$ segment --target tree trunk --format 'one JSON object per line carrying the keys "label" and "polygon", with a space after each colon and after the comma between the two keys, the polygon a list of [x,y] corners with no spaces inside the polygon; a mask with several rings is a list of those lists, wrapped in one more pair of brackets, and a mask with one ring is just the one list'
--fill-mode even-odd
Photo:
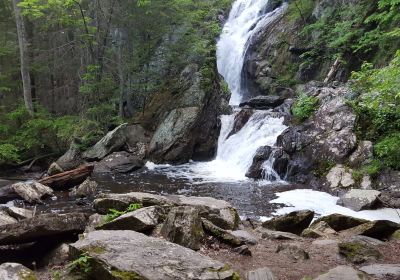
{"label": "tree trunk", "polygon": [[33,116],[34,110],[33,108],[32,97],[31,80],[29,70],[28,44],[26,31],[23,19],[21,13],[19,5],[18,7],[19,0],[12,0],[14,9],[18,40],[20,53],[20,62],[21,74],[23,86],[23,94],[25,106],[29,113]]}

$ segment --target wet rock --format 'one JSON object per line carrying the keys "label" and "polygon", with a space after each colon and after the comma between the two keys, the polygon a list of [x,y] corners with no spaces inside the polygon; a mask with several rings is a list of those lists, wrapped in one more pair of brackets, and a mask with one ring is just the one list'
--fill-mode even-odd
{"label": "wet rock", "polygon": [[258,96],[250,99],[250,100],[240,103],[239,107],[249,106],[248,107],[259,110],[266,110],[274,108],[281,105],[284,102],[285,98],[281,96],[273,95],[270,95],[266,96]]}
{"label": "wet rock", "polygon": [[327,183],[328,181],[329,187],[333,190],[335,190],[339,188],[347,188],[354,187],[356,183],[352,175],[352,170],[350,170],[346,169],[343,165],[336,165],[336,166],[332,168],[329,172],[326,177]]}
{"label": "wet rock", "polygon": [[31,218],[33,217],[33,211],[27,209],[15,207],[6,207],[2,209],[2,210],[15,219],[20,220]]}
{"label": "wet rock", "polygon": [[262,238],[264,239],[279,240],[296,240],[300,238],[298,235],[292,233],[286,232],[276,231],[270,230],[263,228],[257,228],[257,232],[258,231],[262,234]]}
{"label": "wet rock", "polygon": [[250,271],[246,273],[246,279],[249,280],[276,280],[270,269],[265,267],[266,268],[258,268],[260,269]]}
{"label": "wet rock", "polygon": [[289,159],[289,155],[284,152],[281,148],[273,148],[269,146],[259,147],[253,159],[253,162],[246,174],[246,177],[255,179],[259,179],[267,177],[267,176],[264,172],[263,164],[268,160],[272,160],[272,168],[276,173],[276,175],[271,173],[268,179],[272,181],[280,178],[284,178],[286,174],[288,166]]}
{"label": "wet rock", "polygon": [[253,110],[246,109],[242,109],[240,112],[235,115],[233,128],[232,129],[230,133],[229,133],[227,137],[228,139],[231,135],[235,134],[241,130],[246,124],[254,113]]}
{"label": "wet rock", "polygon": [[296,261],[302,260],[306,260],[310,258],[308,252],[301,248],[296,244],[279,244],[277,249],[276,252],[278,253],[282,253],[287,255],[291,258]]}
{"label": "wet rock", "polygon": [[381,279],[387,279],[385,278],[394,279],[400,279],[400,265],[398,264],[374,264],[366,266],[365,266],[358,268],[362,271],[374,277]]}
{"label": "wet rock", "polygon": [[108,155],[113,152],[118,151],[125,145],[126,139],[126,130],[129,125],[125,123],[119,126],[112,131],[108,132],[105,136],[92,147],[83,153],[83,158],[91,161],[100,160]]}
{"label": "wet rock", "polygon": [[336,231],[340,231],[355,227],[362,224],[369,222],[368,220],[361,219],[353,217],[340,214],[332,214],[330,215],[321,217],[314,221],[312,224],[313,225],[320,222],[326,222],[330,227]]}
{"label": "wet rock", "polygon": [[263,146],[259,148],[258,148],[254,157],[253,160],[252,164],[246,174],[246,177],[256,179],[261,179],[263,176],[263,169],[262,167],[263,163],[269,159],[271,155],[272,151],[272,147],[268,146]]}
{"label": "wet rock", "polygon": [[211,235],[212,235],[223,242],[233,246],[240,246],[245,244],[245,242],[240,238],[239,238],[231,233],[231,231],[227,230],[225,230],[215,225],[211,222],[203,218],[202,221],[204,230]]}
{"label": "wet rock", "polygon": [[252,252],[251,251],[247,245],[244,245],[237,247],[233,249],[233,251],[241,255],[250,256],[252,256]]}
{"label": "wet rock", "polygon": [[237,230],[235,231],[230,231],[231,234],[236,237],[244,243],[247,244],[251,245],[255,245],[259,242],[258,241],[257,237],[250,233],[244,230]]}
{"label": "wet rock", "polygon": [[379,220],[377,221],[373,221],[359,225],[359,226],[352,228],[342,232],[343,235],[362,235],[382,240],[383,239],[389,238],[396,230],[400,229],[400,224],[385,220]]}
{"label": "wet rock", "polygon": [[161,235],[167,240],[185,247],[195,250],[199,250],[201,246],[202,241],[204,237],[204,233],[201,219],[199,210],[195,208],[188,206],[180,206],[172,209],[169,213],[161,229]]}
{"label": "wet rock", "polygon": [[296,234],[301,234],[302,231],[309,226],[314,216],[314,211],[303,210],[305,211],[295,211],[285,215],[276,217],[270,220],[263,223],[262,226],[265,228],[272,230],[290,232]]}
{"label": "wet rock", "polygon": [[90,276],[94,279],[120,279],[122,275],[127,275],[133,278],[141,278],[151,280],[163,279],[166,280],[175,280],[206,279],[210,280],[229,279],[233,279],[234,273],[221,263],[179,245],[160,239],[146,236],[146,235],[132,231],[95,231],[90,233],[83,239],[71,245],[70,253],[72,258],[78,258],[83,252],[92,257],[93,264],[100,269],[93,269]]}
{"label": "wet rock", "polygon": [[0,210],[0,226],[9,224],[16,223],[17,221],[17,220],[9,215],[8,214],[6,211],[2,210]]}
{"label": "wet rock", "polygon": [[35,280],[37,279],[35,273],[31,270],[20,264],[16,263],[4,263],[0,265],[0,279],[3,280],[25,280],[23,279]]}
{"label": "wet rock", "polygon": [[347,261],[351,262],[355,264],[359,264],[363,263],[367,261],[374,261],[378,260],[382,256],[378,249],[364,242],[355,241],[353,242],[342,242],[338,244],[339,249],[339,253],[345,257]]}
{"label": "wet rock", "polygon": [[367,278],[363,276],[360,272],[349,266],[339,266],[335,268],[328,271],[328,272],[317,277],[315,280],[344,280],[366,280]]}
{"label": "wet rock", "polygon": [[11,189],[22,198],[28,202],[31,203],[42,203],[41,199],[45,197],[52,196],[54,191],[50,188],[35,181],[28,181],[26,182],[22,182],[16,183],[11,186]]}
{"label": "wet rock", "polygon": [[51,176],[64,172],[64,171],[59,165],[57,162],[53,162],[50,166],[47,172],[48,175]]}
{"label": "wet rock", "polygon": [[136,210],[123,215],[107,223],[105,223],[97,227],[96,229],[109,230],[131,230],[141,232],[147,232],[151,230],[157,226],[161,222],[164,212],[162,208],[158,206],[150,206],[152,207],[147,207]]}
{"label": "wet rock", "polygon": [[89,178],[88,177],[85,181],[78,186],[72,189],[68,196],[81,198],[86,197],[92,197],[96,194],[98,189],[98,185],[97,182],[94,181]]}
{"label": "wet rock", "polygon": [[76,168],[83,164],[84,162],[82,158],[81,152],[77,145],[73,142],[70,146],[69,150],[55,162],[63,171],[68,171]]}
{"label": "wet rock", "polygon": [[366,164],[370,162],[373,156],[373,146],[372,142],[368,141],[361,141],[358,146],[356,151],[350,156],[349,161],[350,165],[356,167],[358,167],[364,164]]}
{"label": "wet rock", "polygon": [[301,235],[301,236],[309,238],[329,237],[338,233],[326,223],[327,222],[321,221],[317,223],[314,223],[309,227],[304,230]]}
{"label": "wet rock", "polygon": [[79,213],[71,213],[67,214],[43,214],[12,224],[0,226],[0,245],[20,244],[32,242],[58,235],[71,235],[81,233],[85,230],[87,219],[86,215]]}
{"label": "wet rock", "polygon": [[380,196],[381,192],[374,190],[365,190],[353,189],[348,192],[342,197],[340,199],[337,203],[337,204],[351,209],[357,211],[369,209],[371,209],[376,205],[378,201],[378,197]]}
{"label": "wet rock", "polygon": [[107,156],[99,162],[95,164],[94,174],[117,173],[127,173],[132,172],[138,170],[144,166],[144,162],[136,156],[124,151],[120,152],[115,152]]}

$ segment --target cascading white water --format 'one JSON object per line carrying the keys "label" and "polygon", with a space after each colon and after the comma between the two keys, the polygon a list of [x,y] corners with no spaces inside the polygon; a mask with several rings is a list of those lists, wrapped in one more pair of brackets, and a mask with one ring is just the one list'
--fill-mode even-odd
{"label": "cascading white water", "polygon": [[[209,181],[234,181],[247,180],[245,175],[252,163],[253,158],[258,148],[266,145],[271,146],[275,144],[277,137],[287,128],[283,123],[283,119],[271,117],[268,111],[256,111],[240,131],[230,136],[229,135],[233,127],[235,117],[238,111],[236,109],[234,114],[221,116],[221,132],[219,138],[217,155],[214,161],[206,162],[193,162],[179,166],[155,166],[151,164],[146,165],[152,169],[160,169],[164,173],[173,177],[183,177],[194,180],[199,179],[203,183]],[[232,93],[229,105],[236,106],[242,101],[241,76],[246,51],[251,36],[283,11],[285,5],[268,14],[263,12],[268,2],[267,0],[237,0],[234,4],[217,45],[217,54],[218,70],[227,83]],[[274,172],[270,167],[266,165],[265,172]]]}

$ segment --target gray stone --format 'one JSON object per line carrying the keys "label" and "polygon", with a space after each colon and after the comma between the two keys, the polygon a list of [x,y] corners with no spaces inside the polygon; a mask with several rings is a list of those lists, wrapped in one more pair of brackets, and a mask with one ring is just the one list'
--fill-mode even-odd
{"label": "gray stone", "polygon": [[333,235],[337,234],[337,232],[329,226],[326,222],[322,221],[321,221],[317,223],[314,223],[307,228],[302,232],[301,236],[311,238],[316,238],[325,237],[329,238]]}
{"label": "gray stone", "polygon": [[85,233],[96,230],[96,227],[101,226],[103,223],[104,225],[105,217],[107,216],[94,213],[96,214],[91,215],[88,219],[88,221],[85,229]]}
{"label": "gray stone", "polygon": [[297,235],[292,233],[286,232],[276,231],[270,230],[263,228],[257,228],[257,232],[258,231],[262,234],[262,238],[264,239],[279,240],[296,240],[301,238]]}
{"label": "gray stone", "polygon": [[131,230],[141,232],[146,232],[151,230],[157,226],[161,222],[163,214],[163,209],[158,206],[150,206],[133,211],[123,215],[107,223],[105,223],[97,227],[97,229],[110,230]]}
{"label": "gray stone", "polygon": [[11,189],[22,198],[28,202],[31,203],[42,203],[42,198],[48,196],[52,196],[54,191],[50,188],[46,186],[35,181],[28,181],[26,182],[22,182],[16,183],[11,186]]}
{"label": "gray stone", "polygon": [[81,233],[85,230],[87,219],[86,215],[78,213],[70,213],[68,214],[42,214],[16,223],[0,226],[0,245],[20,244],[34,242],[46,238],[59,235],[69,235]]}
{"label": "gray stone", "polygon": [[204,230],[209,234],[215,237],[221,241],[232,246],[238,246],[245,245],[245,244],[244,240],[232,234],[233,233],[229,230],[225,230],[215,225],[211,222],[203,218],[202,221]]}
{"label": "gray stone", "polygon": [[252,234],[247,231],[243,230],[238,230],[234,231],[230,231],[231,234],[239,239],[246,244],[252,245],[256,245],[258,242],[258,238]]}
{"label": "gray stone", "polygon": [[366,279],[363,275],[353,268],[349,266],[339,266],[335,268],[328,271],[328,272],[317,277],[315,280],[362,280]]}
{"label": "gray stone", "polygon": [[76,168],[82,164],[84,162],[82,158],[81,152],[77,145],[74,143],[72,143],[68,151],[56,161],[56,164],[64,171],[68,171]]}
{"label": "gray stone", "polygon": [[349,163],[353,166],[358,167],[362,165],[370,162],[373,156],[373,145],[371,141],[361,141],[358,146],[355,152],[351,155],[349,159]]}
{"label": "gray stone", "polygon": [[[151,280],[178,280],[205,279],[209,280],[232,279],[234,275],[233,271],[228,269],[221,263],[179,245],[132,231],[95,231],[90,233],[84,238],[71,245],[70,253],[72,258],[77,258],[82,254],[86,252],[92,259],[98,269],[92,270],[90,276],[94,279],[118,279],[118,273],[122,273],[131,275],[137,278],[141,278]],[[94,251],[93,248],[99,248]]]}
{"label": "gray stone", "polygon": [[305,211],[295,211],[285,215],[279,216],[267,221],[262,224],[263,227],[272,230],[289,232],[297,234],[301,234],[302,231],[309,226],[314,216],[314,211],[303,210]]}
{"label": "gray stone", "polygon": [[291,258],[296,261],[302,260],[306,260],[310,258],[308,252],[303,249],[297,244],[279,244],[277,249],[276,252],[285,254]]}
{"label": "gray stone", "polygon": [[270,270],[271,269],[264,267],[266,268],[260,268],[256,270],[248,271],[246,274],[246,279],[249,280],[276,280],[276,279]]}
{"label": "gray stone", "polygon": [[356,183],[352,176],[352,171],[351,169],[347,169],[342,165],[336,165],[336,166],[332,168],[326,176],[326,179],[329,185],[329,187],[333,190],[335,190],[339,188],[347,188],[354,187]]}
{"label": "gray stone", "polygon": [[379,220],[375,221],[371,221],[349,229],[340,233],[345,236],[362,235],[382,240],[382,239],[386,239],[390,237],[396,230],[400,229],[400,224],[393,222],[385,220]]}
{"label": "gray stone", "polygon": [[313,240],[312,245],[320,247],[331,246],[337,246],[339,242],[337,240],[329,239],[318,239],[314,241]]}
{"label": "gray stone", "polygon": [[29,269],[22,265],[17,263],[4,263],[0,265],[0,280],[22,280],[24,279],[35,280],[37,279],[35,273]]}
{"label": "gray stone", "polygon": [[252,253],[250,249],[247,245],[244,245],[237,247],[233,249],[233,251],[241,255],[248,256],[252,256]]}
{"label": "gray stone", "polygon": [[16,223],[17,221],[17,220],[9,215],[4,210],[0,210],[0,226],[9,224]]}
{"label": "gray stone", "polygon": [[347,241],[338,243],[339,253],[345,257],[347,261],[356,264],[360,264],[369,261],[375,261],[381,258],[383,256],[378,249],[371,245],[365,242],[361,241],[355,241],[351,242]]}
{"label": "gray stone", "polygon": [[369,190],[351,189],[350,191],[346,193],[343,197],[341,197],[337,204],[351,209],[357,211],[369,209],[373,208],[377,203],[378,202],[378,198],[381,193],[381,192],[374,190]]}
{"label": "gray stone", "polygon": [[258,96],[250,99],[250,100],[243,102],[239,105],[241,107],[248,106],[254,109],[261,110],[265,110],[274,108],[284,103],[285,98],[281,96],[273,95],[269,95],[267,96]]}
{"label": "gray stone", "polygon": [[384,243],[384,242],[378,239],[372,238],[367,236],[359,235],[354,235],[347,240],[350,242],[356,242],[372,246],[376,246],[383,245]]}
{"label": "gray stone", "polygon": [[314,221],[312,224],[313,225],[322,221],[327,223],[330,227],[336,231],[340,231],[355,227],[361,225],[361,224],[369,222],[368,220],[361,219],[353,217],[340,214],[332,214],[330,215],[321,217]]}
{"label": "gray stone", "polygon": [[96,194],[98,189],[98,185],[97,182],[94,181],[89,178],[88,177],[85,181],[78,186],[72,189],[72,190],[69,195],[72,197],[76,197],[80,198],[87,197],[92,197]]}
{"label": "gray stone", "polygon": [[64,171],[59,165],[57,162],[53,162],[48,169],[47,173],[50,177],[51,176],[64,172]]}
{"label": "gray stone", "polygon": [[188,206],[180,206],[172,209],[169,213],[161,229],[161,235],[167,240],[185,247],[195,250],[199,250],[201,246],[202,241],[204,237],[204,233],[201,219],[200,215],[200,211],[196,208]]}
{"label": "gray stone", "polygon": [[63,243],[55,248],[50,252],[43,257],[43,263],[48,266],[54,266],[61,265],[68,262],[69,254],[69,245],[65,243]]}
{"label": "gray stone", "polygon": [[267,146],[263,146],[258,149],[255,156],[254,156],[252,164],[249,168],[246,173],[246,177],[256,179],[260,179],[264,178],[264,170],[263,165],[265,161],[270,160],[273,162],[272,167],[278,176],[274,175],[267,178],[268,180],[273,181],[285,177],[287,171],[289,159],[289,155],[282,150],[284,149],[273,147]]}
{"label": "gray stone", "polygon": [[144,162],[136,156],[124,151],[120,152],[115,152],[107,156],[99,162],[95,163],[94,174],[118,173],[127,173],[132,172],[138,170],[144,166]]}
{"label": "gray stone", "polygon": [[398,264],[374,264],[366,266],[365,266],[358,268],[362,271],[368,274],[378,278],[382,278],[389,277],[395,279],[400,279],[400,265]]}
{"label": "gray stone", "polygon": [[27,209],[15,207],[6,207],[2,209],[7,213],[7,214],[15,219],[20,220],[21,220],[34,217],[33,216],[33,211]]}

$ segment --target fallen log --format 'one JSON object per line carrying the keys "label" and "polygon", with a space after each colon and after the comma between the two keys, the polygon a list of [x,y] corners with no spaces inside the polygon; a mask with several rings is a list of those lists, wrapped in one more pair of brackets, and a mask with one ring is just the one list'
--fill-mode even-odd
{"label": "fallen log", "polygon": [[94,165],[84,165],[75,169],[44,178],[39,180],[38,182],[45,185],[49,186],[55,190],[66,189],[80,184],[89,176],[90,176],[94,169]]}

